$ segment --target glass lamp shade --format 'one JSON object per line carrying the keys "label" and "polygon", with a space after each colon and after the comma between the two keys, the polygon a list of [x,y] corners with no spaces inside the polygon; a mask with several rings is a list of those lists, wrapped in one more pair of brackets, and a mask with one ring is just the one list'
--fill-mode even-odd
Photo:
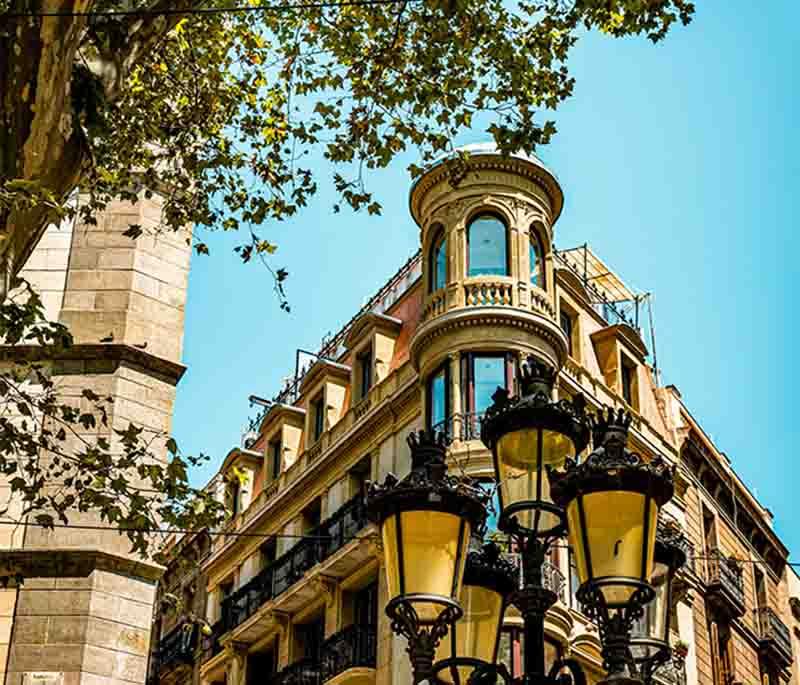
{"label": "glass lamp shade", "polygon": [[468,546],[472,529],[471,523],[457,514],[444,511],[419,509],[396,512],[385,519],[381,526],[389,594],[391,598],[403,596],[413,599],[414,607],[421,622],[433,622],[441,612],[442,603],[436,600],[442,598],[457,600],[461,589]]}
{"label": "glass lamp shade", "polygon": [[608,606],[624,606],[637,588],[636,582],[647,583],[653,571],[653,552],[659,506],[653,498],[643,493],[629,490],[611,490],[579,494],[567,505],[567,514],[570,542],[575,554],[577,571],[581,584],[597,582]]}
{"label": "glass lamp shade", "polygon": [[500,437],[495,447],[495,467],[499,488],[500,506],[506,517],[513,515],[519,525],[531,531],[548,532],[557,529],[562,524],[562,514],[552,500],[547,468],[562,468],[567,457],[575,457],[575,445],[570,437],[558,431],[537,427],[510,431]]}
{"label": "glass lamp shade", "polygon": [[[503,619],[504,596],[495,590],[484,586],[464,584],[460,596],[460,603],[464,613],[462,618],[453,624],[446,637],[441,641],[436,653],[436,662],[454,657],[480,660],[488,664],[494,663]],[[475,666],[453,666],[444,669],[437,674],[438,680],[448,684],[459,683],[467,683]]]}

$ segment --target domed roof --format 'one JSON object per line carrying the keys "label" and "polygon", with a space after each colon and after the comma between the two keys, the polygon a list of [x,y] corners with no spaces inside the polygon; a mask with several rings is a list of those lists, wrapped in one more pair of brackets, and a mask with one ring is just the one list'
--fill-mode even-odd
{"label": "domed roof", "polygon": [[538,156],[520,151],[505,155],[499,150],[493,141],[480,143],[474,143],[461,146],[450,152],[442,154],[427,165],[423,173],[414,180],[409,191],[409,208],[412,216],[417,220],[413,204],[413,196],[421,181],[428,177],[430,173],[449,160],[456,158],[459,153],[466,152],[471,156],[478,157],[494,156],[498,158],[517,160],[533,165],[546,173],[552,180],[553,185],[557,192],[554,221],[558,218],[563,204],[563,196],[557,175],[545,165]]}

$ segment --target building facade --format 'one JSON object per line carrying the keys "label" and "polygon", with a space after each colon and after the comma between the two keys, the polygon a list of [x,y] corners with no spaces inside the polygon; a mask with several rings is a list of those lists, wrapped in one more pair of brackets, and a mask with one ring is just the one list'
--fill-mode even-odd
{"label": "building facade", "polygon": [[[788,553],[771,528],[771,514],[757,502],[690,413],[676,387],[659,387],[638,322],[625,316],[620,301],[639,306],[640,299],[586,247],[557,252],[552,243],[564,196],[557,180],[535,157],[502,157],[485,148],[475,148],[470,159],[470,172],[454,184],[446,162],[432,167],[411,187],[410,212],[420,231],[421,249],[268,405],[241,446],[229,452],[214,481],[231,514],[224,528],[211,532],[210,550],[199,566],[207,598],[205,616],[210,632],[194,650],[193,679],[202,684],[387,685],[412,681],[403,638],[394,637],[383,611],[388,599],[381,546],[364,510],[366,482],[409,473],[408,432],[426,427],[445,431],[451,439],[448,455],[451,470],[488,482],[493,476],[491,457],[479,439],[480,419],[498,385],[513,390],[517,362],[531,353],[559,370],[557,394],[564,399],[583,392],[591,409],[622,406],[633,414],[629,447],[645,456],[658,454],[677,464],[676,496],[663,513],[683,530],[694,547],[679,583],[671,632],[689,648],[684,665],[665,668],[658,677],[666,682],[711,685],[799,683],[797,634],[800,584],[787,564]],[[603,677],[598,631],[574,600],[577,581],[567,543],[557,546],[547,566],[546,581],[560,598],[546,620],[549,660],[566,654],[581,661],[593,682]],[[508,610],[499,654],[514,676],[520,674],[520,617]],[[169,628],[164,627],[162,643],[170,642]]]}

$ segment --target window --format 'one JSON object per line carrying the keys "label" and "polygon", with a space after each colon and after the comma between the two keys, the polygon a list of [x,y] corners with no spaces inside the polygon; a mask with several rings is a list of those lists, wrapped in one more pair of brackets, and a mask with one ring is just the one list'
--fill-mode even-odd
{"label": "window", "polygon": [[446,361],[428,379],[426,388],[427,410],[427,428],[447,431],[447,423],[450,416],[450,380],[449,365]]}
{"label": "window", "polygon": [[311,402],[312,426],[312,430],[313,442],[317,442],[324,431],[324,400],[323,393],[321,393]]}
{"label": "window", "polygon": [[635,379],[636,369],[634,364],[630,362],[627,358],[623,357],[621,361],[621,389],[624,400],[631,406],[636,408],[635,395]]}
{"label": "window", "polygon": [[763,609],[768,606],[767,591],[764,573],[759,570],[760,569],[753,567],[755,587],[756,601],[756,609]]}
{"label": "window", "polygon": [[373,358],[371,345],[368,345],[365,349],[358,354],[356,358],[356,372],[357,376],[356,381],[358,384],[358,400],[362,399],[366,397],[372,384],[372,374]]}
{"label": "window", "polygon": [[325,623],[324,616],[320,616],[315,619],[304,624],[295,625],[296,651],[296,660],[304,658],[311,660],[315,664],[320,663],[322,656],[322,648],[324,640]]}
{"label": "window", "polygon": [[231,475],[226,491],[228,502],[228,508],[231,518],[235,518],[239,514],[241,487],[238,479],[235,475]]}
{"label": "window", "polygon": [[529,252],[530,270],[530,284],[542,289],[546,289],[546,283],[543,256],[544,255],[541,243],[534,227],[531,227],[530,232]]}
{"label": "window", "polygon": [[433,292],[445,287],[447,279],[447,241],[441,227],[432,244],[429,262],[429,291]]}
{"label": "window", "polygon": [[320,498],[316,498],[301,512],[303,533],[305,534],[319,526],[321,519],[321,502]]}
{"label": "window", "polygon": [[282,444],[280,438],[269,442],[269,461],[271,470],[270,475],[273,480],[278,478],[281,472],[282,458]]}
{"label": "window", "polygon": [[468,247],[468,276],[495,275],[508,275],[507,240],[507,232],[505,224],[498,218],[492,215],[485,214],[477,217],[471,222],[467,233]]}
{"label": "window", "polygon": [[573,319],[570,313],[561,308],[560,313],[560,326],[566,337],[569,356],[573,356]]}
{"label": "window", "polygon": [[572,548],[568,548],[569,562],[569,602],[571,608],[577,611],[582,611],[582,608],[577,598],[577,592],[580,586],[580,582],[579,578],[574,554]]}
{"label": "window", "polygon": [[[276,667],[277,663],[272,649],[264,651],[252,652],[247,655],[246,681],[248,685],[261,685],[264,681],[264,676],[276,673]],[[274,651],[277,652],[277,644]]]}
{"label": "window", "polygon": [[272,537],[260,546],[259,550],[260,556],[260,562],[261,570],[271,565],[277,557],[277,542],[276,538]]}
{"label": "window", "polygon": [[463,393],[462,402],[466,412],[463,424],[463,439],[470,440],[480,438],[480,419],[493,402],[492,397],[498,387],[508,389],[513,386],[512,370],[513,366],[510,356],[503,353],[467,353],[462,356],[462,367]]}
{"label": "window", "polygon": [[360,493],[366,493],[367,484],[371,478],[371,469],[372,465],[371,458],[368,454],[360,460],[356,465],[351,468],[348,474],[350,483],[349,496],[354,496]]}

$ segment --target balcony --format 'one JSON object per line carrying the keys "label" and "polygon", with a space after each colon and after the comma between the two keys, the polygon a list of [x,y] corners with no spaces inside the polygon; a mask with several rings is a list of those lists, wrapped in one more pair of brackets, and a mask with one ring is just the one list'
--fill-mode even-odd
{"label": "balcony", "polygon": [[[328,681],[354,669],[375,669],[377,652],[377,627],[373,625],[351,625],[338,632],[325,641],[322,652],[322,681]],[[373,680],[372,673],[363,673],[366,677],[358,679],[367,682]]]}
{"label": "balcony", "polygon": [[289,665],[273,676],[268,685],[320,685],[321,681],[321,668],[319,663],[314,659],[307,657],[295,662]]}
{"label": "balcony", "polygon": [[706,560],[706,601],[718,616],[724,619],[729,620],[740,617],[745,613],[745,603],[742,573],[736,562],[728,559],[718,550],[712,548]]}
{"label": "balcony", "polygon": [[774,610],[767,607],[757,609],[757,617],[759,640],[759,650],[762,658],[781,669],[785,668],[791,665],[793,659],[791,635],[789,629]]}
{"label": "balcony", "polygon": [[[375,669],[377,652],[377,627],[373,625],[351,625],[328,638],[322,645],[320,659],[305,657],[289,665],[273,676],[269,685],[320,685],[354,669]],[[355,679],[363,683],[372,682],[372,672],[368,674],[362,673],[364,677]]]}
{"label": "balcony", "polygon": [[[267,602],[277,598],[288,590],[314,567],[332,558],[352,540],[368,523],[364,498],[359,494],[339,508],[334,514],[312,530],[294,546],[223,601],[223,631],[227,632],[239,626],[252,616]],[[284,607],[288,611],[296,607]]]}

